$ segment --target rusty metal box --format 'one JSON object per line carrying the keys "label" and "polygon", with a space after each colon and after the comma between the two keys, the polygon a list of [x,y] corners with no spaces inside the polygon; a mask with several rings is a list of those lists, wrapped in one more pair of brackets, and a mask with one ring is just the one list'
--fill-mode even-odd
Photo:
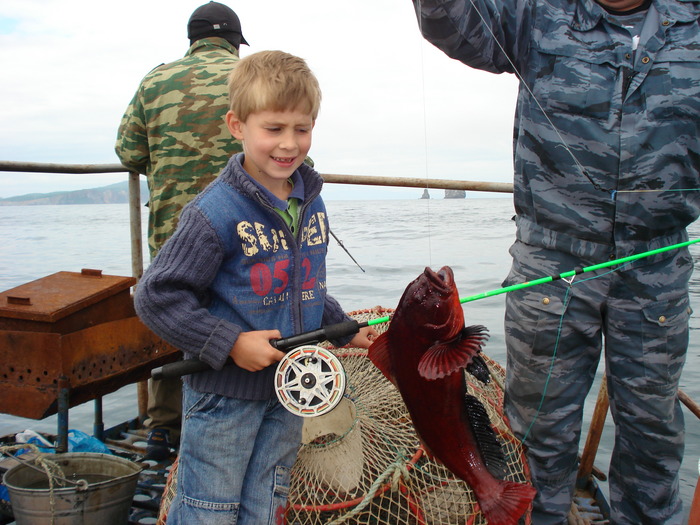
{"label": "rusty metal box", "polygon": [[81,273],[69,272],[59,272],[0,293],[0,330],[14,330],[65,334],[105,322],[135,315],[130,295],[130,287],[136,283],[136,278],[128,277],[104,275],[98,270],[82,270]]}
{"label": "rusty metal box", "polygon": [[137,281],[131,277],[103,275],[98,269],[79,272],[59,272],[0,293],[0,358],[3,364],[0,374],[0,412],[39,420],[56,412],[59,387],[67,389],[71,407],[148,377],[151,369],[178,358],[177,350],[160,339],[141,323],[135,313],[130,289]]}

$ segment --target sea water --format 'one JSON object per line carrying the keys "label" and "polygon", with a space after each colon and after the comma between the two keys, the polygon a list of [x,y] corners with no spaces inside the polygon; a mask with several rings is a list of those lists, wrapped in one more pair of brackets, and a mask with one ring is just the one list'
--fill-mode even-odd
{"label": "sea water", "polygon": [[[331,229],[336,239],[331,239],[328,257],[328,291],[349,311],[367,309],[376,306],[395,308],[406,286],[427,266],[436,269],[444,265],[452,266],[461,298],[500,288],[510,266],[508,249],[514,238],[513,208],[510,196],[498,198],[362,201],[326,201]],[[5,290],[59,271],[79,271],[84,268],[99,269],[110,275],[131,275],[128,205],[108,205],[81,205],[0,207],[0,290]],[[504,294],[463,304],[467,324],[482,324],[489,328],[490,338],[483,351],[505,366],[503,327]],[[690,345],[680,388],[700,403],[700,272],[699,267],[691,281],[691,303],[696,312],[692,315]],[[681,474],[681,490],[687,513],[698,478],[698,459],[700,455],[700,420],[684,409],[687,424],[686,452]],[[137,416],[136,387],[131,385],[103,398],[104,423],[107,428]],[[39,421],[0,414],[0,436],[30,429],[56,433],[57,423],[55,416]],[[86,403],[70,410],[69,427],[90,432],[93,424],[93,404]],[[614,431],[609,414],[596,461],[596,467],[607,472]],[[588,422],[592,413],[602,372],[602,366],[584,411]],[[690,227],[691,240],[700,236],[700,223]],[[696,267],[700,265],[700,247],[692,246]],[[146,212],[144,208],[142,224],[146,235]],[[144,240],[144,261],[149,261]]]}

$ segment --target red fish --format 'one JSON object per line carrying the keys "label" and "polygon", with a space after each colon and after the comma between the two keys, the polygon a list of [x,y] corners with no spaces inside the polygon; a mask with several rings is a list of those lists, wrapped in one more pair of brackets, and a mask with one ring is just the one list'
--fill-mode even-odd
{"label": "red fish", "polygon": [[479,353],[488,336],[484,326],[465,327],[464,316],[451,268],[445,266],[437,273],[428,268],[407,287],[395,311],[388,329],[369,348],[368,357],[398,389],[410,414],[415,429],[426,451],[439,460],[452,472],[467,483],[474,492],[480,508],[490,525],[514,525],[527,509],[535,494],[535,489],[529,485],[500,479],[505,475],[505,460],[485,409],[477,398],[467,393],[464,368],[485,383],[489,381],[488,369]]}

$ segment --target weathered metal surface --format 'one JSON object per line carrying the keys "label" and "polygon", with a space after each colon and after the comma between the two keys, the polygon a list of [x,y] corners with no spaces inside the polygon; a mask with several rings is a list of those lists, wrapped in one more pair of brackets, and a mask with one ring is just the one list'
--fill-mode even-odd
{"label": "weathered metal surface", "polygon": [[131,286],[136,283],[136,279],[129,277],[102,275],[100,270],[86,270],[80,273],[72,272],[59,272],[0,293],[0,329],[59,333],[64,334],[104,322],[135,315],[129,291]]}
{"label": "weathered metal surface", "polygon": [[[59,383],[67,385],[70,407],[117,390],[124,385],[147,379],[151,369],[177,359],[179,352],[156,336],[136,317],[129,289],[136,279],[123,277],[60,272],[0,294],[0,359],[3,365],[0,375],[0,412],[39,420],[58,411]],[[26,300],[7,302],[7,297],[18,297]]]}

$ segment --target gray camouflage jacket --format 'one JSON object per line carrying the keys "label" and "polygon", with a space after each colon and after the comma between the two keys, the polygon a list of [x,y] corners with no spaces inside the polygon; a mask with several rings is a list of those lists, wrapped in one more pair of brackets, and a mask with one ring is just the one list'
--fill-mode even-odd
{"label": "gray camouflage jacket", "polygon": [[[621,257],[687,240],[686,226],[697,218],[700,210],[700,51],[700,2],[687,0],[654,0],[642,29],[638,46],[634,51],[631,36],[613,16],[591,0],[474,0],[475,9],[469,0],[414,0],[423,36],[448,55],[472,67],[496,73],[522,74],[514,126],[515,201],[518,239],[532,245],[559,250],[596,262]],[[555,127],[548,122],[537,102],[542,105]],[[557,130],[572,152],[563,147]],[[492,36],[476,9],[483,15]]]}

